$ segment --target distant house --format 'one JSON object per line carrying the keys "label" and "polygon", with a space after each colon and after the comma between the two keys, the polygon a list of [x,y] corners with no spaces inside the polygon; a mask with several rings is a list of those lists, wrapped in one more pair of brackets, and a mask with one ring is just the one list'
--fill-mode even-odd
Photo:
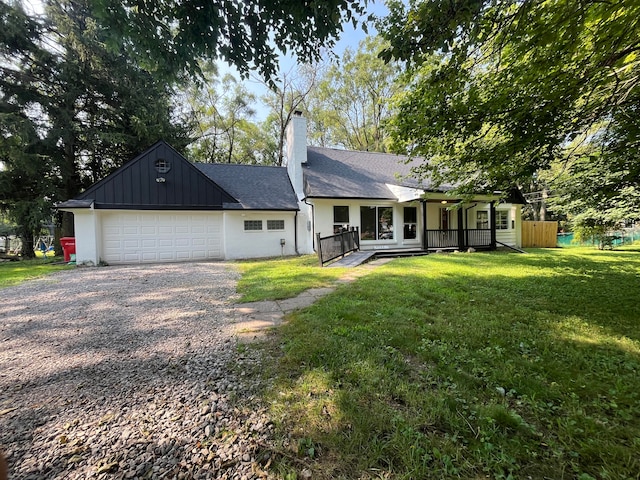
{"label": "distant house", "polygon": [[74,213],[77,263],[91,264],[105,262],[110,264],[221,259],[236,259],[314,253],[316,234],[327,236],[349,229],[358,229],[362,250],[423,250],[481,248],[495,248],[498,243],[519,247],[521,243],[521,195],[501,202],[498,195],[479,194],[464,202],[449,194],[453,187],[449,185],[434,187],[411,176],[412,163],[396,155],[311,147],[306,143],[306,119],[294,115],[287,132],[287,167],[191,163],[165,142],[160,141],[76,198],[58,205],[59,209]]}

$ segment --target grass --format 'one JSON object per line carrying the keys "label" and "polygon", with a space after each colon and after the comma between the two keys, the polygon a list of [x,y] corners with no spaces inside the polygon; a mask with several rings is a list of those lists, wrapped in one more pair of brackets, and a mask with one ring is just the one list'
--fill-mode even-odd
{"label": "grass", "polygon": [[[640,439],[640,248],[604,252],[590,249],[537,250],[527,255],[509,254],[436,255],[394,260],[290,317],[272,342],[260,347],[270,350],[271,363],[262,367],[264,377],[273,378],[273,389],[266,393],[279,433],[276,468],[282,478],[295,478],[304,467],[311,470],[314,478],[533,478],[617,479],[638,478]],[[322,270],[282,263],[278,267],[296,276],[323,275]],[[252,285],[259,285],[260,271],[253,271]]]}
{"label": "grass", "polygon": [[59,270],[73,268],[64,264],[58,264],[62,260],[60,257],[49,258],[45,259],[40,259],[0,262],[0,288],[3,288],[19,284],[28,280],[46,275]]}
{"label": "grass", "polygon": [[294,297],[300,293],[311,288],[325,287],[332,284],[345,273],[346,268],[318,268],[318,256],[309,255],[304,256],[265,260],[252,260],[242,261],[237,263],[242,275],[236,290],[241,294],[240,302],[249,302],[265,300],[274,300]]}

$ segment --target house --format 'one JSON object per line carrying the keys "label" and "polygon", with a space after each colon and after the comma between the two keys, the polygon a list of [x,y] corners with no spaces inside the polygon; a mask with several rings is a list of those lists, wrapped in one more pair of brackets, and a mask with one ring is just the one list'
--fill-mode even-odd
{"label": "house", "polygon": [[76,261],[80,264],[109,264],[218,259],[237,259],[314,253],[317,233],[324,237],[347,230],[358,229],[361,250],[434,250],[438,249],[495,248],[498,243],[520,247],[521,195],[501,202],[500,196],[480,194],[464,201],[451,195],[452,184],[435,187],[411,177],[411,169],[416,163],[395,155],[306,146],[306,119],[297,114],[289,124],[287,134],[287,167],[191,163],[162,140],[75,198],[58,205],[59,209],[75,213]]}

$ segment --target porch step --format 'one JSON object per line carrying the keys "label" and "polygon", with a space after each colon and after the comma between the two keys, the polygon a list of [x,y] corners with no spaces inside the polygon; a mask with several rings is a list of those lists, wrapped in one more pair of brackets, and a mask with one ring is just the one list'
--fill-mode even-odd
{"label": "porch step", "polygon": [[374,251],[356,251],[347,255],[339,260],[328,265],[327,267],[355,267],[360,265],[364,263],[373,257],[377,253]]}
{"label": "porch step", "polygon": [[388,249],[390,250],[384,249],[386,250],[375,250],[375,258],[389,258],[408,257],[428,255],[427,251],[420,249],[394,249],[396,250]]}

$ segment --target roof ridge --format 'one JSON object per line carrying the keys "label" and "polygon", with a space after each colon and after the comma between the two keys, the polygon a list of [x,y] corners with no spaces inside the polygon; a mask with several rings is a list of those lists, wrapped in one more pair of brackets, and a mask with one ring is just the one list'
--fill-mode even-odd
{"label": "roof ridge", "polygon": [[254,167],[267,168],[282,169],[287,168],[283,166],[271,165],[252,164],[232,163],[223,163],[217,162],[213,163],[207,162],[199,162],[195,161],[191,162],[196,166],[204,165],[221,166],[231,166]]}
{"label": "roof ridge", "polygon": [[401,154],[389,152],[383,152],[362,150],[346,149],[333,147],[329,147],[313,146],[309,145],[307,148],[330,150],[341,152],[352,153],[359,153],[380,155],[393,156],[411,158],[408,154]]}

